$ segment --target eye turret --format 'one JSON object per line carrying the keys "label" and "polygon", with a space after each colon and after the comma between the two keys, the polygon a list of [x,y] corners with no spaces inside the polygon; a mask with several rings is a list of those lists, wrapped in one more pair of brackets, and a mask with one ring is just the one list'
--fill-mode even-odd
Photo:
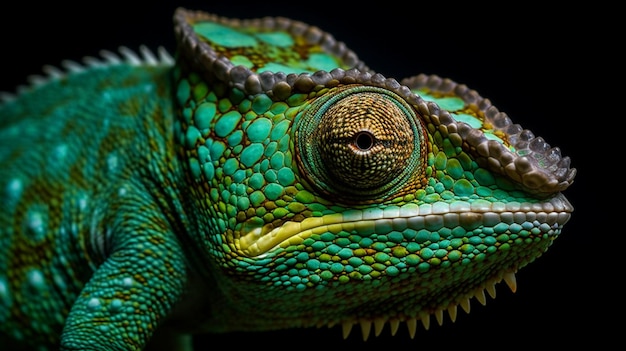
{"label": "eye turret", "polygon": [[337,193],[354,200],[362,200],[384,197],[421,170],[423,134],[421,124],[417,118],[413,109],[394,93],[379,88],[358,86],[340,89],[327,98],[322,97],[313,103],[311,108],[305,112],[297,131],[297,146],[304,172],[321,191]]}

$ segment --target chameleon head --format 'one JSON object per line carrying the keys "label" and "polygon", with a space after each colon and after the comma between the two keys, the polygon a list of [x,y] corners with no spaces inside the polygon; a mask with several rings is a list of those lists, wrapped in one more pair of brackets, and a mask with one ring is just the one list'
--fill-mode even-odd
{"label": "chameleon head", "polygon": [[[220,305],[206,325],[213,330],[256,330],[343,324],[345,333],[354,324],[361,324],[365,338],[373,324],[377,333],[389,322],[393,333],[401,321],[414,333],[417,319],[428,327],[431,314],[441,323],[446,309],[454,321],[457,305],[469,311],[469,299],[475,297],[484,304],[486,291],[493,296],[495,283],[505,280],[515,290],[514,272],[539,257],[560,233],[574,209],[560,192],[572,184],[575,172],[559,151],[522,128],[471,89],[439,77],[419,75],[399,82],[372,72],[347,48],[316,28],[282,19],[236,21],[180,10],[175,17],[180,46],[179,67],[175,73],[180,110],[177,131],[180,153],[188,166],[193,206],[202,210],[196,241],[206,249],[207,264],[214,268],[212,301]],[[336,67],[324,69],[330,60]]]}

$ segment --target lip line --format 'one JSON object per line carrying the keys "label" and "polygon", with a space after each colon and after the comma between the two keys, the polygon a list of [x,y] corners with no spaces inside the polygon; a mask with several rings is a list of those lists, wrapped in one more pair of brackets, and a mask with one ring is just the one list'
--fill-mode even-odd
{"label": "lip line", "polygon": [[[371,230],[378,223],[393,227],[396,219],[395,226],[401,226],[405,229],[423,227],[428,220],[443,220],[447,214],[449,219],[458,216],[455,220],[470,219],[475,215],[499,216],[495,220],[502,219],[505,215],[514,218],[521,215],[528,219],[539,220],[552,226],[557,225],[562,227],[569,219],[574,207],[562,196],[557,196],[546,203],[494,203],[475,201],[474,203],[460,202],[447,206],[432,206],[406,205],[402,207],[396,206],[380,209],[351,210],[344,212],[306,218],[300,222],[287,221],[278,227],[266,231],[263,227],[257,227],[240,236],[236,243],[243,256],[260,258],[275,247],[279,246],[291,240],[296,245],[312,234],[328,232],[350,231],[359,226],[363,226]],[[512,220],[511,223],[519,222]]]}

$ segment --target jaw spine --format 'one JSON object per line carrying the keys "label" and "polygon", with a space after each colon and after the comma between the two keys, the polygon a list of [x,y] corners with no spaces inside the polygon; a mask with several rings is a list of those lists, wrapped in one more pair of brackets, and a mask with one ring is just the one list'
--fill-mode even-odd
{"label": "jaw spine", "polygon": [[[485,291],[494,300],[496,296],[496,290],[495,286],[503,280],[512,292],[516,292],[517,287],[515,271],[508,271],[503,273],[500,277],[489,280],[483,284],[483,286],[477,289],[470,295],[464,297],[446,308],[435,310],[434,314],[438,325],[442,326],[444,315],[444,309],[447,309],[449,315],[452,322],[456,321],[457,311],[457,306],[460,306],[466,313],[470,313],[470,300],[472,297],[479,301],[482,305],[486,305],[486,298]],[[348,338],[354,325],[358,323],[361,327],[362,337],[365,342],[368,339],[371,332],[372,323],[374,326],[374,336],[380,335],[386,323],[389,323],[391,335],[395,335],[399,328],[401,322],[405,322],[411,339],[413,339],[416,333],[418,319],[427,331],[430,326],[430,314],[426,314],[419,317],[405,320],[378,318],[374,320],[348,320],[342,322],[342,333],[344,339]],[[329,328],[334,327],[334,324],[328,324]]]}

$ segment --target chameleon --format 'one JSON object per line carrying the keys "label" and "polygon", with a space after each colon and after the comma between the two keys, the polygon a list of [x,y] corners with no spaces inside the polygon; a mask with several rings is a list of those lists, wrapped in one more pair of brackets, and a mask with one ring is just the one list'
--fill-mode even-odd
{"label": "chameleon", "polygon": [[236,19],[180,8],[174,13],[175,55],[142,47],[136,52],[122,46],[118,53],[103,51],[101,57],[65,62],[63,69],[45,66],[46,76],[31,78],[31,83],[3,96],[0,110],[0,340],[11,349],[56,350],[192,350],[192,334],[341,326],[344,338],[358,325],[364,340],[388,328],[392,336],[404,324],[413,338],[420,323],[427,330],[433,320],[441,326],[446,316],[454,322],[459,308],[469,313],[472,298],[485,305],[488,296],[495,298],[496,285],[502,282],[515,292],[517,285],[515,273],[545,253],[571,217],[573,207],[562,193],[573,183],[577,171],[561,151],[514,122],[473,89],[443,77],[421,74],[398,80],[373,71],[344,44],[318,27],[282,17]]}

